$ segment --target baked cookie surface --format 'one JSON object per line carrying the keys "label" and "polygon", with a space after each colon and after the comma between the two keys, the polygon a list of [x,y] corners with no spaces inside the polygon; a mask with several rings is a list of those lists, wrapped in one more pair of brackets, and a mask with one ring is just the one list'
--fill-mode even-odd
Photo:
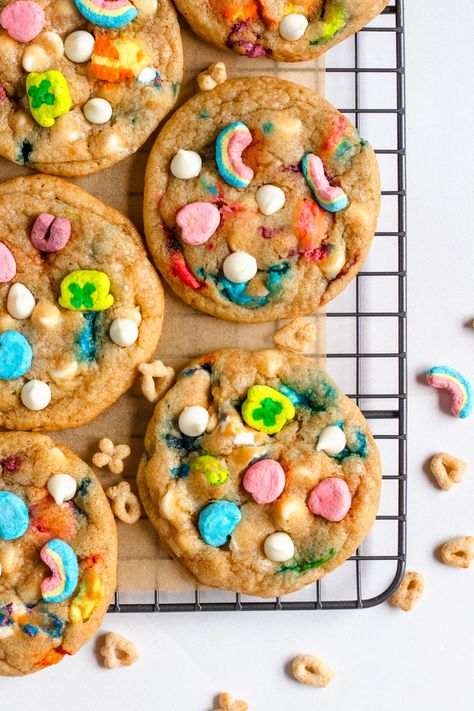
{"label": "baked cookie surface", "polygon": [[147,259],[139,234],[128,220],[81,189],[58,178],[37,175],[14,180],[0,185],[0,425],[9,429],[56,429],[77,426],[94,418],[131,386],[140,363],[146,361],[153,352],[160,336],[163,314],[163,291],[155,270]]}
{"label": "baked cookie surface", "polygon": [[114,519],[101,485],[89,467],[68,449],[56,444],[48,437],[37,433],[0,433],[0,621],[0,675],[25,675],[57,663],[67,655],[73,655],[96,632],[106,611],[115,587],[117,551],[116,530]]}
{"label": "baked cookie surface", "polygon": [[271,597],[295,591],[328,573],[354,553],[375,519],[381,484],[381,466],[377,446],[360,411],[308,358],[283,350],[246,351],[229,349],[214,352],[192,362],[180,375],[176,384],[158,404],[145,436],[145,450],[137,476],[141,498],[149,517],[164,542],[203,585],[229,589],[261,597]]}
{"label": "baked cookie surface", "polygon": [[40,171],[63,176],[86,175],[110,166],[136,151],[144,142],[175,103],[182,77],[182,53],[181,38],[176,14],[169,0],[137,0],[133,5],[127,0],[106,1],[89,0],[0,0],[0,154],[14,162],[28,165]]}
{"label": "baked cookie surface", "polygon": [[337,295],[357,273],[369,249],[376,225],[380,200],[379,173],[375,154],[345,117],[321,97],[308,89],[280,79],[262,77],[254,79],[236,79],[220,85],[216,89],[198,94],[177,111],[160,132],[151,153],[145,179],[144,213],[147,242],[156,264],[175,292],[187,303],[214,316],[239,322],[257,322],[312,313]]}
{"label": "baked cookie surface", "polygon": [[221,47],[230,49],[248,57],[265,57],[278,61],[297,61],[308,60],[319,56],[335,45],[359,30],[383,10],[389,0],[301,0],[297,2],[282,0],[199,0],[192,2],[185,0],[176,0],[176,5],[195,32],[205,39]]}

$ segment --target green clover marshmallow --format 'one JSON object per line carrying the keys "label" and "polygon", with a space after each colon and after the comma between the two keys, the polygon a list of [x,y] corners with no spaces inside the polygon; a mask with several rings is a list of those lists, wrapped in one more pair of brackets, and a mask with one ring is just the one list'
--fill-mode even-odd
{"label": "green clover marshmallow", "polygon": [[295,409],[291,401],[272,387],[261,385],[256,385],[250,387],[247,393],[247,397],[242,406],[242,416],[244,420],[250,427],[268,434],[273,434],[279,432],[287,422],[295,417]]}
{"label": "green clover marshmallow", "polygon": [[67,275],[61,282],[61,295],[59,299],[59,303],[62,307],[70,310],[91,311],[98,311],[105,310],[111,307],[114,302],[114,298],[110,293],[110,281],[108,275],[101,271],[89,270],[76,270]]}
{"label": "green clover marshmallow", "polygon": [[67,83],[62,73],[56,70],[50,70],[40,73],[32,72],[27,76],[26,83],[26,87],[31,114],[38,124],[47,128],[54,126],[55,118],[67,113],[71,107],[71,100]]}

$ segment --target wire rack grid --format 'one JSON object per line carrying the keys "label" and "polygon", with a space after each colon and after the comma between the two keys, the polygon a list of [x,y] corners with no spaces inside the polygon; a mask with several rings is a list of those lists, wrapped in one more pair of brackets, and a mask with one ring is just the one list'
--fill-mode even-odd
{"label": "wire rack grid", "polygon": [[381,169],[382,203],[378,228],[371,251],[363,269],[351,285],[328,309],[328,371],[362,410],[373,432],[381,453],[383,472],[381,504],[374,527],[354,556],[328,576],[296,593],[272,600],[253,598],[227,591],[205,590],[174,594],[157,590],[144,594],[115,593],[109,612],[164,612],[254,610],[305,610],[366,608],[385,602],[399,585],[404,571],[406,554],[407,394],[406,350],[406,220],[404,23],[403,0],[392,0],[382,14],[350,39],[333,48],[326,56],[326,96],[348,116],[375,149]]}

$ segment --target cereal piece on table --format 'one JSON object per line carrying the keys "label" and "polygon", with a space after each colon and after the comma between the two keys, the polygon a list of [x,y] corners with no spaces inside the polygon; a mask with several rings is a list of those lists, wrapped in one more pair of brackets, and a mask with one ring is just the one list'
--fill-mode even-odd
{"label": "cereal piece on table", "polygon": [[465,473],[467,469],[467,463],[459,458],[444,452],[440,452],[433,456],[430,461],[430,471],[439,487],[446,491],[450,490],[455,484],[462,482]]}
{"label": "cereal piece on table", "polygon": [[105,636],[105,644],[101,647],[100,652],[103,659],[103,666],[108,669],[113,669],[122,666],[129,666],[135,663],[139,658],[139,652],[137,647],[134,643],[118,634],[119,633],[109,632]]}
{"label": "cereal piece on table", "polygon": [[106,491],[106,495],[112,502],[111,506],[115,516],[124,523],[131,524],[135,523],[140,518],[141,512],[141,508],[139,500],[135,494],[131,492],[130,484],[125,481],[121,481],[118,485],[109,487]]}
{"label": "cereal piece on table", "polygon": [[422,596],[424,588],[424,579],[421,573],[413,571],[407,571],[405,574],[399,587],[390,600],[391,604],[398,607],[406,612],[411,610]]}
{"label": "cereal piece on table", "polygon": [[468,568],[474,558],[474,537],[470,536],[463,536],[451,540],[445,543],[440,550],[440,556],[441,560],[444,564],[460,568]]}
{"label": "cereal piece on table", "polygon": [[291,349],[300,352],[304,352],[307,345],[316,340],[316,324],[303,318],[297,318],[282,326],[273,336],[273,342],[278,346]]}
{"label": "cereal piece on table", "polygon": [[322,688],[327,686],[333,679],[335,675],[333,670],[329,668],[326,664],[319,659],[311,655],[300,655],[293,660],[292,665],[292,671],[295,678],[300,683]]}
{"label": "cereal piece on table", "polygon": [[92,458],[93,464],[100,468],[108,466],[110,472],[117,474],[122,473],[124,468],[123,460],[127,458],[130,454],[130,446],[123,444],[115,445],[109,438],[102,438],[99,442],[98,446],[100,451],[94,454]]}
{"label": "cereal piece on table", "polygon": [[218,701],[219,706],[213,711],[247,711],[248,705],[245,701],[239,700],[234,700],[229,693],[220,693]]}
{"label": "cereal piece on table", "polygon": [[200,91],[208,91],[213,89],[218,85],[223,83],[227,78],[226,65],[222,62],[215,62],[206,70],[198,74],[197,81]]}
{"label": "cereal piece on table", "polygon": [[155,404],[165,393],[171,385],[175,376],[175,372],[173,368],[165,366],[159,359],[152,362],[140,364],[138,368],[143,377],[141,386],[143,394],[148,401]]}

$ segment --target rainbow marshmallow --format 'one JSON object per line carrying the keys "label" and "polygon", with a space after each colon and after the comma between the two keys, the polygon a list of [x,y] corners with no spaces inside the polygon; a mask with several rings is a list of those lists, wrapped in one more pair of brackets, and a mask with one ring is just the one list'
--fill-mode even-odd
{"label": "rainbow marshmallow", "polygon": [[74,592],[78,582],[78,564],[76,555],[71,547],[66,543],[59,539],[53,539],[44,545],[40,552],[40,556],[43,561],[51,570],[51,575],[41,581],[41,589],[43,600],[49,603],[62,602]]}
{"label": "rainbow marshmallow", "polygon": [[219,172],[222,178],[230,185],[237,188],[247,188],[251,181],[254,175],[253,170],[244,164],[242,160],[242,153],[253,141],[252,135],[248,127],[243,122],[236,122],[228,126],[219,133],[216,143],[216,160]]}
{"label": "rainbow marshmallow", "polygon": [[111,29],[119,29],[128,24],[137,17],[138,11],[129,0],[74,0],[76,6],[80,13],[89,21],[94,24]]}
{"label": "rainbow marshmallow", "polygon": [[453,415],[462,418],[468,417],[472,409],[473,392],[469,382],[456,370],[447,366],[436,366],[426,372],[426,379],[429,386],[438,389],[445,389],[450,393],[452,398],[451,405],[451,411]]}
{"label": "rainbow marshmallow", "polygon": [[331,186],[325,174],[323,164],[320,158],[312,153],[307,153],[304,157],[302,163],[302,168],[304,176],[318,203],[322,208],[330,212],[337,212],[347,207],[349,200],[343,189],[337,186]]}

